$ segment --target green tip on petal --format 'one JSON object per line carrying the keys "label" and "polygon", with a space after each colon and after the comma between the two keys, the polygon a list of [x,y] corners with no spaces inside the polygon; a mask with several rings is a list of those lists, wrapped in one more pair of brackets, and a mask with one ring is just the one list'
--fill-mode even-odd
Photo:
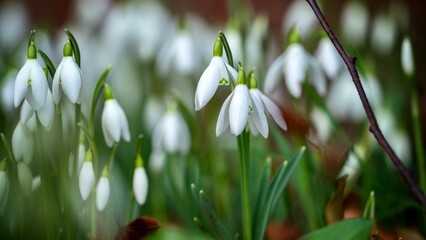
{"label": "green tip on petal", "polygon": [[135,161],[135,168],[143,168],[144,166],[143,159],[140,154],[138,154]]}
{"label": "green tip on petal", "polygon": [[91,162],[93,157],[93,155],[91,149],[90,149],[86,152],[85,157],[85,162]]}
{"label": "green tip on petal", "polygon": [[102,175],[100,176],[107,178],[108,178],[109,174],[107,165],[106,167],[105,165],[102,171]]}
{"label": "green tip on petal", "polygon": [[72,56],[72,46],[70,40],[68,39],[66,43],[64,45],[63,52],[63,56],[65,57]]}
{"label": "green tip on petal", "polygon": [[104,96],[105,100],[114,99],[113,93],[111,89],[108,84],[105,84],[104,87]]}
{"label": "green tip on petal", "polygon": [[215,42],[213,52],[213,56],[222,56],[223,54],[223,45],[221,40],[219,36]]}
{"label": "green tip on petal", "polygon": [[0,171],[5,171],[6,167],[6,158],[4,158],[0,163]]}
{"label": "green tip on petal", "polygon": [[256,89],[257,87],[257,81],[253,71],[251,71],[248,76],[249,78],[249,88],[252,89]]}
{"label": "green tip on petal", "polygon": [[289,34],[288,39],[289,44],[298,43],[300,43],[300,37],[298,31],[297,32],[296,27],[294,27],[290,30]]}
{"label": "green tip on petal", "polygon": [[36,59],[37,57],[37,52],[36,48],[34,44],[34,42],[31,42],[28,48],[28,59]]}
{"label": "green tip on petal", "polygon": [[246,84],[246,76],[245,72],[241,66],[238,73],[237,82],[237,84]]}

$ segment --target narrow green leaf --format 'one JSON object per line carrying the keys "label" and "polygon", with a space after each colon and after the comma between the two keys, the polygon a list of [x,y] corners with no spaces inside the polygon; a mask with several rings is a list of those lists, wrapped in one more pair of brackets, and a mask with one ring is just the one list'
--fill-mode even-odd
{"label": "narrow green leaf", "polygon": [[270,214],[283,191],[289,181],[290,177],[296,168],[301,158],[304,153],[306,148],[302,147],[296,155],[289,162],[285,161],[277,171],[273,178],[268,190],[265,201],[261,209],[263,210],[261,215],[259,217],[259,221],[253,227],[254,235],[254,239],[263,239],[266,228],[267,222]]}
{"label": "narrow green leaf", "polygon": [[375,216],[375,195],[374,191],[371,191],[370,194],[370,196],[368,200],[364,210],[363,217],[367,219],[374,220]]}
{"label": "narrow green leaf", "polygon": [[79,67],[81,67],[81,59],[80,50],[77,42],[75,38],[71,32],[67,29],[65,29],[65,31],[67,35],[70,40],[72,47],[75,59],[76,62]]}
{"label": "narrow green leaf", "polygon": [[37,50],[38,52],[41,56],[52,78],[52,80],[55,74],[56,70],[51,60],[50,59],[42,50],[39,49]]}
{"label": "narrow green leaf", "polygon": [[263,209],[262,208],[266,199],[267,192],[269,187],[271,170],[271,159],[272,158],[268,157],[265,163],[262,176],[257,195],[256,203],[255,205],[253,217],[253,226],[256,226],[258,221],[259,221],[259,217],[263,211]]}
{"label": "narrow green leaf", "polygon": [[99,78],[96,84],[94,91],[91,105],[90,116],[90,130],[93,134],[94,128],[94,120],[95,110],[97,103],[98,100],[100,96],[100,94],[104,86],[104,82],[108,74],[111,69],[111,65],[109,65],[104,71]]}
{"label": "narrow green leaf", "polygon": [[228,64],[232,67],[234,67],[233,57],[232,54],[229,44],[224,33],[222,31],[218,33],[220,34],[219,35],[221,40],[227,56]]}
{"label": "narrow green leaf", "polygon": [[365,239],[366,240],[370,239],[371,230],[373,225],[373,221],[366,219],[362,219],[358,218],[356,219],[352,219],[344,220],[315,231],[309,233],[301,238],[301,240],[309,240],[328,239],[351,240],[361,240]]}
{"label": "narrow green leaf", "polygon": [[10,163],[11,161],[13,165],[17,165],[14,163],[16,163],[12,150],[11,146],[8,141],[4,134],[2,133],[0,133],[3,143],[10,160]]}
{"label": "narrow green leaf", "polygon": [[220,240],[221,239],[231,239],[231,238],[228,232],[224,226],[217,217],[213,209],[210,205],[209,201],[205,194],[203,190],[199,190],[199,197],[203,212],[205,214],[208,221],[211,225],[214,232]]}

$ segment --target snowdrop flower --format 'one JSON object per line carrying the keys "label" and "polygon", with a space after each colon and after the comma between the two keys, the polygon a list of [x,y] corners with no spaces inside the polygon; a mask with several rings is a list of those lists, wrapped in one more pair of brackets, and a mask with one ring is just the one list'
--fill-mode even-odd
{"label": "snowdrop flower", "polygon": [[215,93],[219,85],[228,85],[231,79],[235,83],[237,76],[237,72],[226,62],[222,56],[223,52],[223,47],[222,42],[219,37],[214,44],[213,57],[209,65],[206,69],[201,76],[196,89],[195,96],[195,110],[197,111],[204,107],[208,103]]}
{"label": "snowdrop flower", "polygon": [[172,72],[175,72],[179,74],[186,75],[192,74],[196,72],[199,68],[201,60],[201,56],[200,52],[197,48],[194,38],[191,33],[189,29],[178,29],[175,34],[162,47],[158,55],[157,62],[157,70],[162,76],[166,76]]}
{"label": "snowdrop flower", "polygon": [[[260,91],[257,87],[257,82],[255,78],[253,73],[250,73],[249,76],[250,92],[250,96],[258,101],[266,110],[266,112],[270,114],[272,118],[277,124],[281,128],[284,130],[287,130],[287,125],[282,115],[280,110],[276,104],[267,96]],[[248,119],[250,129],[254,136],[259,133],[257,125],[255,123],[256,119],[255,118],[256,114],[250,114]],[[263,114],[260,113],[259,120],[267,122],[266,121],[267,120],[263,118]],[[264,135],[262,134],[266,139],[268,135],[268,131],[267,130]],[[268,129],[267,123],[266,124],[266,129]]]}
{"label": "snowdrop flower", "polygon": [[16,74],[16,70],[10,70],[6,72],[5,76],[0,83],[0,94],[1,106],[4,111],[4,113],[8,113],[15,109],[14,102],[14,93],[13,95],[14,89],[14,82]]}
{"label": "snowdrop flower", "polygon": [[27,196],[32,192],[32,187],[33,177],[31,171],[27,165],[23,162],[19,162],[17,165],[17,169],[18,177],[19,182],[24,195]]}
{"label": "snowdrop flower", "polygon": [[148,180],[146,172],[144,167],[143,166],[143,161],[142,156],[138,155],[135,162],[135,167],[133,175],[133,192],[137,202],[139,205],[143,205],[145,203],[148,191]]}
{"label": "snowdrop flower", "polygon": [[34,149],[33,136],[26,126],[19,122],[16,127],[13,133],[12,138],[12,148],[13,154],[15,158],[17,161],[22,160],[27,164],[30,164],[32,161]]}
{"label": "snowdrop flower", "polygon": [[[250,124],[254,132],[259,132],[266,138],[268,134],[268,127],[266,118],[263,107],[256,97],[252,96],[246,84],[246,78],[244,70],[240,68],[238,75],[237,85],[230,95],[226,99],[221,108],[216,127],[216,135],[219,136],[229,128],[230,128],[232,134],[236,136],[240,135],[249,121],[254,122]],[[249,114],[251,115],[249,120]]]}
{"label": "snowdrop flower", "polygon": [[82,85],[82,77],[80,69],[74,60],[72,56],[72,47],[69,39],[65,44],[63,50],[63,58],[56,71],[53,79],[52,86],[53,99],[56,104],[59,104],[61,97],[62,91],[72,104],[79,103]]}
{"label": "snowdrop flower", "polygon": [[272,93],[277,85],[281,74],[283,74],[289,91],[294,97],[299,98],[301,95],[302,89],[301,87],[302,83],[306,78],[306,74],[308,67],[310,70],[310,76],[309,78],[319,94],[324,95],[326,90],[326,84],[324,76],[317,61],[309,54],[305,50],[303,46],[299,42],[299,38],[297,33],[294,29],[290,34],[290,44],[285,52],[278,57],[271,65],[265,77],[265,92]]}
{"label": "snowdrop flower", "polygon": [[26,62],[19,72],[16,78],[14,88],[14,103],[15,107],[19,106],[24,98],[25,98],[33,109],[38,110],[44,106],[46,99],[48,88],[47,79],[45,74],[41,66],[37,61],[37,54],[35,44],[31,43],[28,48],[28,58]]}
{"label": "snowdrop flower", "polygon": [[36,114],[36,115],[40,122],[47,131],[48,131],[52,128],[55,112],[55,110],[53,98],[51,93],[49,89],[48,88],[47,95],[45,104],[43,107],[36,111],[32,108],[28,102],[28,101],[24,100],[24,102],[22,105],[20,115],[20,119],[21,123],[26,124],[28,120]]}
{"label": "snowdrop flower", "polygon": [[34,192],[38,190],[40,188],[41,184],[41,176],[39,175],[33,178],[31,188],[32,192]]}
{"label": "snowdrop flower", "polygon": [[106,165],[102,171],[102,175],[98,183],[97,189],[96,192],[96,204],[98,211],[103,211],[105,208],[108,202],[110,193],[110,185],[108,175],[108,169]]}
{"label": "snowdrop flower", "polygon": [[335,80],[337,76],[341,70],[344,66],[344,65],[343,61],[332,43],[328,37],[323,37],[319,43],[315,55],[320,65],[326,74],[328,78],[332,79],[330,80]]}
{"label": "snowdrop flower", "polygon": [[92,162],[92,153],[89,149],[86,153],[85,161],[82,166],[80,171],[79,178],[79,188],[83,201],[85,201],[89,196],[95,184],[95,175]]}
{"label": "snowdrop flower", "polygon": [[380,14],[374,18],[372,25],[372,31],[371,38],[373,50],[376,50],[380,54],[387,55],[393,48],[394,44],[397,34],[397,29],[395,20],[391,16],[383,14]]}
{"label": "snowdrop flower", "polygon": [[131,137],[130,136],[129,128],[127,118],[124,111],[114,97],[112,91],[108,85],[105,85],[104,92],[105,102],[102,114],[102,129],[106,144],[110,147],[112,147],[114,143],[118,143],[121,136],[125,141],[129,142]]}
{"label": "snowdrop flower", "polygon": [[408,76],[412,76],[414,73],[414,64],[412,48],[411,42],[409,38],[405,37],[402,43],[401,54],[401,60],[402,66],[404,73]]}
{"label": "snowdrop flower", "polygon": [[326,142],[329,138],[332,131],[333,126],[331,121],[329,117],[325,111],[317,107],[314,107],[310,114],[310,118],[312,122],[316,135],[321,142]]}
{"label": "snowdrop flower", "polygon": [[153,151],[150,157],[150,168],[154,171],[159,171],[163,167],[165,160],[165,153],[174,154],[181,154],[183,155],[188,153],[191,145],[190,131],[185,121],[177,109],[177,105],[173,103],[168,106],[168,110],[161,118],[158,122],[154,129],[152,137]]}
{"label": "snowdrop flower", "polygon": [[282,27],[283,33],[289,32],[291,28],[295,27],[300,34],[303,39],[306,39],[315,29],[318,24],[318,20],[312,10],[306,2],[302,0],[294,0],[290,5],[287,10],[282,22]]}
{"label": "snowdrop flower", "polygon": [[367,10],[365,6],[362,2],[358,1],[349,1],[345,6],[342,12],[341,29],[346,39],[355,45],[360,46],[364,43],[366,37],[368,25],[368,14]]}

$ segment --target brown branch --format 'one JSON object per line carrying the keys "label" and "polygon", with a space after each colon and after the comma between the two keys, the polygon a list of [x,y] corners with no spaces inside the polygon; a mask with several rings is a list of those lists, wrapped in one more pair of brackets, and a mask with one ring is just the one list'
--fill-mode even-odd
{"label": "brown branch", "polygon": [[369,128],[370,132],[374,135],[380,145],[389,157],[399,173],[403,178],[413,194],[421,205],[426,209],[426,199],[424,194],[412,177],[409,171],[402,163],[383,135],[380,129],[363,87],[356,67],[356,58],[348,55],[340,43],[330,27],[318,5],[316,0],[306,0],[314,12],[323,28],[332,42],[348,69],[356,88],[367,116],[370,125]]}

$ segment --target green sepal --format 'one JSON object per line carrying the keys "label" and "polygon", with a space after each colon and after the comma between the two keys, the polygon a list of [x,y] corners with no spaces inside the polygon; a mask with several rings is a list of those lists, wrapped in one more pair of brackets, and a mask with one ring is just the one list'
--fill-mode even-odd
{"label": "green sepal", "polygon": [[63,55],[64,57],[68,57],[72,56],[73,49],[71,43],[69,39],[68,39],[64,45],[63,50]]}
{"label": "green sepal", "polygon": [[27,55],[28,59],[36,59],[37,57],[37,52],[36,48],[34,44],[34,42],[31,42],[28,47],[28,51]]}
{"label": "green sepal", "polygon": [[220,37],[219,36],[215,42],[213,52],[213,56],[217,56],[221,57],[223,54],[223,45]]}
{"label": "green sepal", "polygon": [[93,156],[92,150],[90,149],[86,151],[85,158],[85,162],[92,162]]}
{"label": "green sepal", "polygon": [[72,49],[74,54],[75,60],[78,66],[81,67],[81,61],[80,50],[77,42],[75,38],[71,32],[67,29],[65,29],[65,31],[71,43]]}
{"label": "green sepal", "polygon": [[37,50],[38,54],[39,53],[43,60],[52,78],[54,78],[54,77],[56,70],[51,60],[50,59],[42,50],[38,49]]}
{"label": "green sepal", "polygon": [[246,84],[246,75],[244,69],[241,67],[240,67],[237,78],[237,84]]}
{"label": "green sepal", "polygon": [[289,32],[288,39],[289,46],[291,44],[297,43],[300,43],[300,37],[298,32],[296,28],[297,27],[292,27]]}
{"label": "green sepal", "polygon": [[135,168],[143,168],[144,166],[144,164],[142,156],[139,154],[137,154],[135,161]]}
{"label": "green sepal", "polygon": [[114,99],[113,93],[111,88],[110,88],[108,84],[105,84],[104,87],[104,95],[105,101],[110,99]]}
{"label": "green sepal", "polygon": [[102,171],[102,175],[100,176],[107,178],[108,178],[109,174],[107,165],[106,167],[105,165]]}
{"label": "green sepal", "polygon": [[257,87],[257,81],[255,76],[253,70],[248,74],[249,82],[249,89],[256,89]]}

